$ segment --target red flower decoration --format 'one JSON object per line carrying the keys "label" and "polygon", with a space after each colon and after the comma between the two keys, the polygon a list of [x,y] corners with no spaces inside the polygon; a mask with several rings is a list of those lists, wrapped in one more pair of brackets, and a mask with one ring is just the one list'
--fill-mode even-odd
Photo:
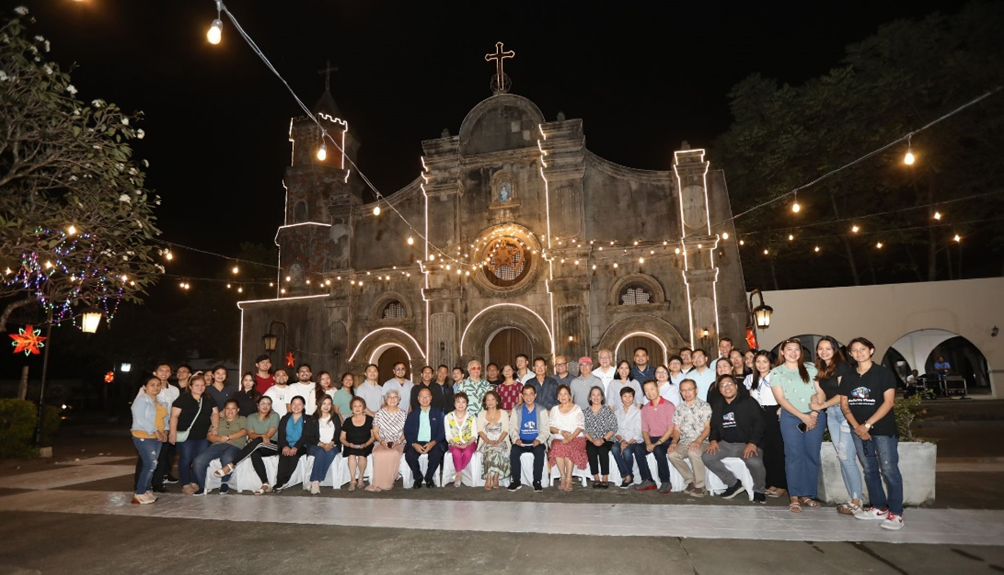
{"label": "red flower decoration", "polygon": [[286,357],[285,355],[286,365],[289,367],[295,367],[295,360],[293,352],[289,351],[291,352],[287,352]]}
{"label": "red flower decoration", "polygon": [[44,347],[43,341],[48,337],[41,336],[40,333],[35,331],[33,325],[27,325],[26,328],[19,329],[19,335],[9,334],[9,337],[15,341],[11,344],[15,347],[14,354],[24,352],[26,356],[40,353],[40,348]]}

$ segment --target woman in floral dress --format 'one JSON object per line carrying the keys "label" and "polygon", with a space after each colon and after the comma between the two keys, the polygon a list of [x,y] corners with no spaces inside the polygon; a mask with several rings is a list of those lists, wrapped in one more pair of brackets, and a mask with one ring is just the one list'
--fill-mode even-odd
{"label": "woman in floral dress", "polygon": [[485,481],[485,490],[498,489],[500,480],[510,476],[510,459],[509,418],[507,413],[499,408],[501,403],[498,393],[491,389],[484,396],[484,408],[477,417],[477,427],[480,440],[479,450],[482,455],[482,477]]}

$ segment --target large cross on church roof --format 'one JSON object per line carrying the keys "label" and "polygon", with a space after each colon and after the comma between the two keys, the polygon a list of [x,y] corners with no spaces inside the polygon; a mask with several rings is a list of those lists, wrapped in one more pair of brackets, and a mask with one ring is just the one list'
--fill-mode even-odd
{"label": "large cross on church roof", "polygon": [[485,60],[489,62],[495,61],[496,65],[496,73],[492,83],[492,88],[495,93],[503,93],[508,92],[507,77],[504,72],[504,59],[510,59],[515,57],[515,53],[512,49],[507,51],[503,50],[503,42],[500,41],[496,43],[496,52],[485,54]]}

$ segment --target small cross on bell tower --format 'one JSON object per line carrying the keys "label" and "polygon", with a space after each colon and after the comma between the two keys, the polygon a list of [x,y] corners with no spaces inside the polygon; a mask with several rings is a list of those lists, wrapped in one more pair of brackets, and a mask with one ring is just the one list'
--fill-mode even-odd
{"label": "small cross on bell tower", "polygon": [[495,61],[496,65],[496,74],[492,77],[491,84],[491,89],[494,94],[507,93],[511,86],[511,80],[504,72],[504,59],[510,59],[515,57],[515,52],[511,50],[503,51],[503,42],[496,42],[496,52],[485,54],[485,60],[489,62]]}

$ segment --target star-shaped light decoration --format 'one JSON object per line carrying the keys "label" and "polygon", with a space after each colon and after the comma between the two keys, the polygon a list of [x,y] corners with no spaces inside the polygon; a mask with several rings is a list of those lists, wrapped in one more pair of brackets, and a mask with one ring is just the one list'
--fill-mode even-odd
{"label": "star-shaped light decoration", "polygon": [[294,367],[295,361],[294,355],[291,351],[286,353],[285,359],[287,367]]}
{"label": "star-shaped light decoration", "polygon": [[500,240],[497,246],[497,252],[495,256],[495,269],[507,266],[514,270],[518,267],[518,263],[522,258],[522,250],[520,246],[505,240]]}
{"label": "star-shaped light decoration", "polygon": [[757,349],[757,341],[755,333],[753,329],[746,329],[746,336],[745,340],[749,348],[754,350]]}
{"label": "star-shaped light decoration", "polygon": [[114,372],[112,371],[108,371],[105,375],[103,380],[107,383],[113,383],[114,381]]}
{"label": "star-shaped light decoration", "polygon": [[11,344],[15,347],[14,354],[24,352],[26,356],[40,353],[40,348],[44,347],[43,342],[48,338],[40,335],[40,332],[35,332],[33,325],[27,325],[26,328],[19,329],[19,334],[9,334],[9,337],[15,341]]}

